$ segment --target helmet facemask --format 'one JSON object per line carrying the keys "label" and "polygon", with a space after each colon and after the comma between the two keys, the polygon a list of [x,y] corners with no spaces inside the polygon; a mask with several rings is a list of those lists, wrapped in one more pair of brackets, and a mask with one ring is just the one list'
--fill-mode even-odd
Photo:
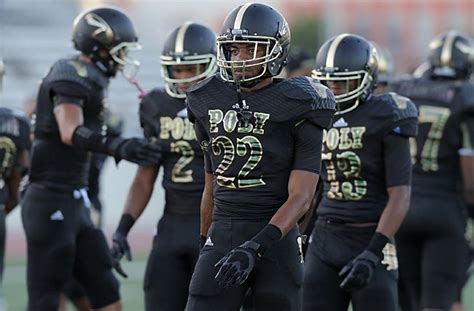
{"label": "helmet facemask", "polygon": [[[173,56],[161,55],[160,60],[162,69],[161,70],[162,77],[166,83],[165,87],[168,94],[169,95],[176,98],[185,98],[186,96],[185,92],[180,89],[180,84],[187,83],[194,83],[211,76],[216,72],[216,57],[212,54],[206,54],[204,55],[178,56]],[[178,65],[192,65],[196,66],[196,75],[186,78],[174,78],[172,72],[172,67]]]}
{"label": "helmet facemask", "polygon": [[[326,68],[323,70],[313,70],[312,74],[312,78],[329,87],[327,83],[331,81],[336,82],[346,82],[346,91],[341,94],[335,96],[337,110],[335,114],[342,114],[354,110],[359,104],[360,99],[366,100],[371,93],[375,83],[373,76],[364,70],[344,72],[331,72],[330,68]],[[349,89],[350,81],[357,81],[357,87],[352,90]]]}
{"label": "helmet facemask", "polygon": [[142,46],[137,42],[123,42],[110,49],[109,53],[112,59],[116,65],[116,71],[120,71],[127,80],[132,80],[136,75],[140,66],[140,62],[134,58],[130,57],[129,55],[131,51],[137,51],[142,49]]}
{"label": "helmet facemask", "polygon": [[[220,73],[223,80],[234,83],[239,82],[244,82],[255,81],[258,83],[261,79],[272,75],[269,71],[268,64],[277,60],[281,57],[282,49],[279,43],[275,38],[264,36],[252,36],[242,34],[238,35],[234,35],[231,37],[227,35],[221,36],[217,39],[217,64],[220,69]],[[247,44],[254,45],[252,58],[244,60],[232,60],[232,46],[235,44]],[[247,70],[255,68],[256,67],[261,67],[261,71],[255,75],[245,76]],[[257,55],[264,49],[265,54],[262,56]],[[232,33],[236,32],[237,30],[233,30]],[[241,29],[237,31],[243,32]]]}

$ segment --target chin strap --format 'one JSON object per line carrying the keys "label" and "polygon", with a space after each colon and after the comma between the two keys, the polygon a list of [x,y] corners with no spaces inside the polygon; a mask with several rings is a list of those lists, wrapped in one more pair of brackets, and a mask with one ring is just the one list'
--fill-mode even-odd
{"label": "chin strap", "polygon": [[241,83],[240,79],[235,78],[235,82],[237,97],[237,106],[234,108],[238,108],[237,117],[239,121],[239,127],[245,128],[249,126],[249,124],[254,124],[256,120],[252,113],[249,109],[249,106],[242,100]]}

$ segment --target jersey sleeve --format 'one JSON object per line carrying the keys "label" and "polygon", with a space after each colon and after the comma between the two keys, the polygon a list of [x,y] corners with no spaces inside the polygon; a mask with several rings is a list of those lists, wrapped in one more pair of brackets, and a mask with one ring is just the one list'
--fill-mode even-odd
{"label": "jersey sleeve", "polygon": [[289,79],[280,85],[281,90],[286,97],[294,101],[294,107],[289,111],[284,111],[282,115],[290,117],[293,113],[295,117],[303,118],[317,126],[323,128],[329,128],[332,123],[332,119],[335,112],[336,104],[334,94],[325,86],[308,77],[297,77]]}
{"label": "jersey sleeve", "polygon": [[384,137],[383,141],[384,147],[384,158],[385,170],[386,186],[389,187],[404,185],[411,185],[412,166],[410,152],[409,138],[395,133],[390,133]]}
{"label": "jersey sleeve", "polygon": [[390,93],[392,109],[392,121],[387,130],[388,133],[392,133],[403,136],[408,137],[416,137],[418,130],[418,112],[416,107],[414,103],[409,99],[392,92]]}
{"label": "jersey sleeve", "polygon": [[319,174],[321,169],[321,151],[323,132],[322,128],[311,123],[305,120],[296,124],[294,132],[295,143],[294,150],[294,155],[292,169],[295,170],[302,170],[317,173]]}

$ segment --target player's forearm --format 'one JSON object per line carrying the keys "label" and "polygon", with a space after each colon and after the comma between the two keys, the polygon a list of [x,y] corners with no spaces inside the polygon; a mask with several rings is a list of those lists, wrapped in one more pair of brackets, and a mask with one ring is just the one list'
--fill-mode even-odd
{"label": "player's forearm", "polygon": [[5,203],[5,210],[6,214],[7,214],[13,210],[17,205],[19,201],[18,195],[18,191],[22,177],[20,173],[18,171],[14,170],[11,175],[8,179],[7,182],[7,186],[9,190],[8,193],[8,198],[6,202]]}
{"label": "player's forearm", "polygon": [[212,194],[208,195],[210,194],[203,193],[200,210],[200,231],[201,235],[206,236],[207,236],[208,230],[210,226],[212,221],[213,207],[213,199]]}
{"label": "player's forearm", "polygon": [[124,209],[123,214],[130,214],[135,220],[138,219],[145,209],[150,199],[153,192],[154,186],[154,182],[147,182],[139,178],[135,178],[130,188],[126,201]]}
{"label": "player's forearm", "polygon": [[309,209],[312,197],[312,196],[307,193],[295,193],[290,195],[288,199],[279,209],[275,214],[270,221],[270,223],[278,227],[282,232],[283,236],[284,236],[297,224],[298,220],[302,218]]}
{"label": "player's forearm", "polygon": [[409,207],[410,199],[411,187],[407,185],[405,186],[399,186],[387,188],[389,195],[389,199],[387,204],[382,214],[377,227],[376,231],[382,234],[387,237],[393,237],[398,230],[402,222],[405,217]]}
{"label": "player's forearm", "polygon": [[317,183],[319,176],[318,174],[306,171],[298,170],[293,170],[290,175],[288,183],[288,191],[289,195],[287,200],[277,211],[270,221],[270,223],[278,227],[281,231],[283,236],[287,234],[297,223],[300,218],[309,210],[311,202],[315,192]]}
{"label": "player's forearm", "polygon": [[16,198],[10,198],[6,201],[5,206],[5,213],[7,214],[11,212],[17,205],[18,203],[18,199]]}

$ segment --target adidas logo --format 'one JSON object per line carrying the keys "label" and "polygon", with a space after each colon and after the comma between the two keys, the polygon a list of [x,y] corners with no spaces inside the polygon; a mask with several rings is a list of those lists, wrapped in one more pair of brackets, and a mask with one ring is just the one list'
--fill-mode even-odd
{"label": "adidas logo", "polygon": [[210,236],[206,239],[205,246],[214,246],[214,243],[212,241]]}
{"label": "adidas logo", "polygon": [[344,120],[345,119],[341,117],[341,118],[338,119],[333,125],[333,127],[345,127],[349,124]]}
{"label": "adidas logo", "polygon": [[188,117],[187,110],[185,107],[184,109],[183,109],[178,112],[177,112],[176,116],[186,118]]}
{"label": "adidas logo", "polygon": [[64,218],[63,213],[59,210],[55,211],[52,215],[51,213],[50,220],[56,221],[60,221],[64,220]]}

